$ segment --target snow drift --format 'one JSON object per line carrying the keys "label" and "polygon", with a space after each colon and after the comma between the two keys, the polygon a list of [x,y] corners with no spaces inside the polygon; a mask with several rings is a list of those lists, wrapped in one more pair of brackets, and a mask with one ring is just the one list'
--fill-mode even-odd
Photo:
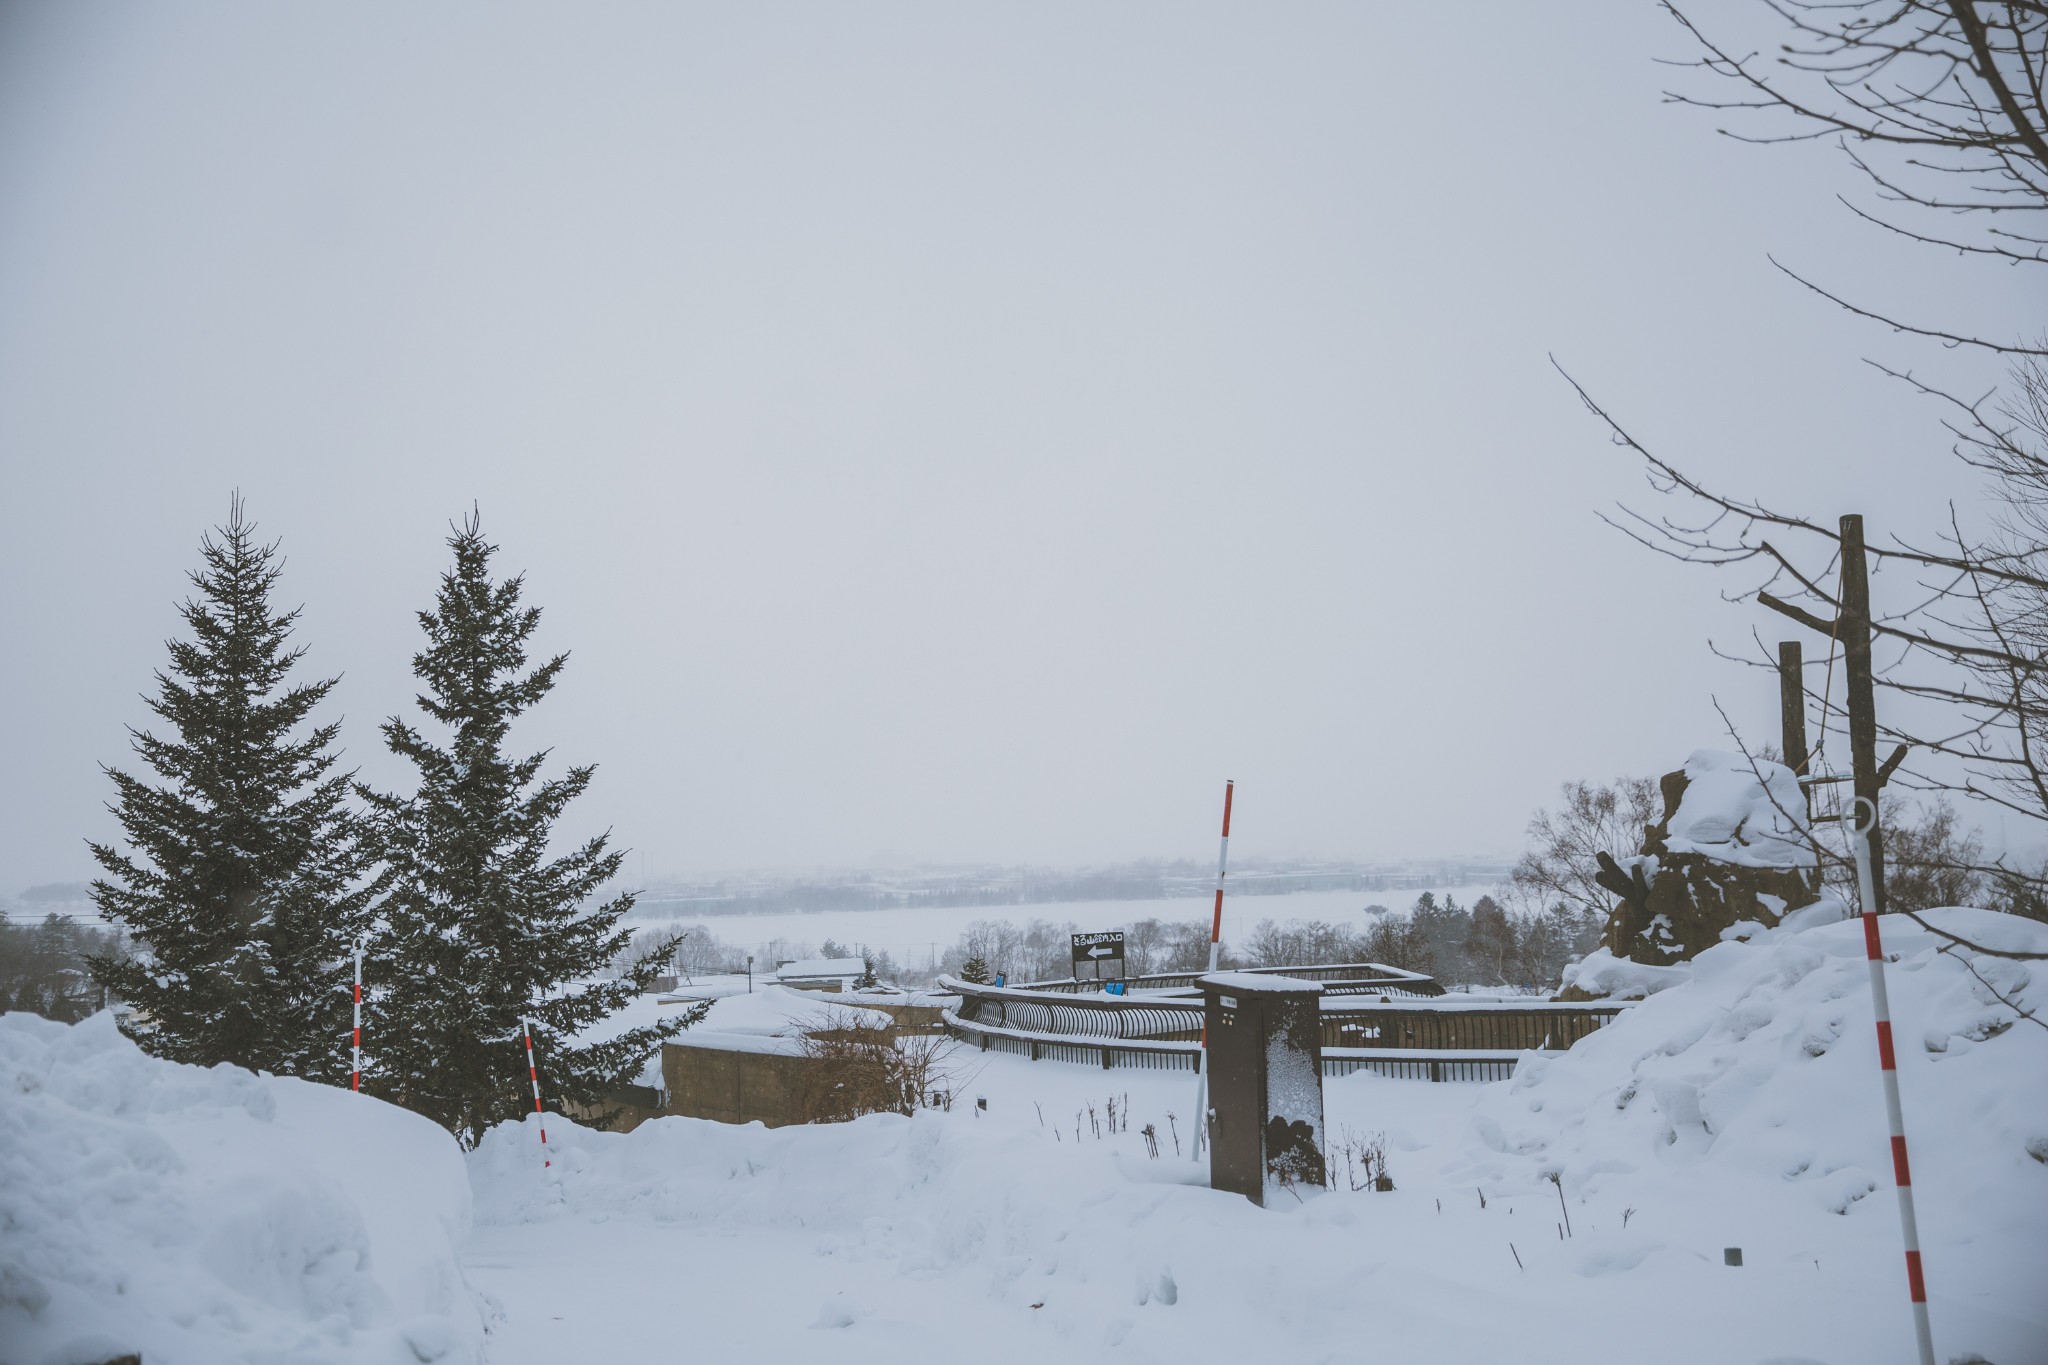
{"label": "snow drift", "polygon": [[[1499,1196],[1545,1192],[1554,1177],[1569,1209],[1641,1209],[1635,1232],[1588,1252],[1587,1274],[1654,1261],[1672,1242],[1655,1230],[1672,1222],[1712,1229],[1706,1245],[1744,1246],[1748,1265],[1768,1273],[1813,1275],[1831,1255],[1867,1260],[1872,1278],[1904,1299],[1904,1276],[1862,926],[1853,921],[1714,946],[1691,962],[1691,980],[1656,994],[1560,1057],[1525,1057],[1512,1080],[1490,1088],[1474,1112],[1464,1158],[1445,1173]],[[1972,1346],[1995,1361],[2048,1359],[2048,1089],[2048,1029],[2019,1015],[2043,1003],[2042,965],[1954,951],[1903,914],[1882,919],[1901,1090],[1938,1341]],[[1992,948],[2048,953],[2048,926],[1977,909],[1926,911],[1928,923]],[[1964,1304],[1984,1312],[1983,1336],[1959,1344],[1955,1310]]]}
{"label": "snow drift", "polygon": [[11,1365],[88,1365],[137,1351],[152,1365],[264,1361],[458,1364],[482,1359],[483,1317],[458,1262],[469,1219],[469,1190],[456,1142],[430,1122],[377,1100],[324,1086],[221,1066],[209,1069],[152,1059],[121,1035],[107,1013],[70,1027],[23,1013],[0,1014],[0,1359]]}

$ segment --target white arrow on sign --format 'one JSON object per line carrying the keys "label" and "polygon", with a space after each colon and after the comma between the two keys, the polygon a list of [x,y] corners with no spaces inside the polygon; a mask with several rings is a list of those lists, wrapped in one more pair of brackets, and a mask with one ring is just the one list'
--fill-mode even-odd
{"label": "white arrow on sign", "polygon": [[1093,958],[1098,958],[1110,956],[1120,956],[1119,950],[1113,947],[1098,946],[1088,949],[1088,955]]}

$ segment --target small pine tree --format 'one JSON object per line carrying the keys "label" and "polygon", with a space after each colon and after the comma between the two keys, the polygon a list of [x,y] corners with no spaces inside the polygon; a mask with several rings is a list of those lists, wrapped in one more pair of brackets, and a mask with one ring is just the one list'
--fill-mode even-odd
{"label": "small pine tree", "polygon": [[1517,935],[1514,924],[1491,896],[1482,895],[1474,904],[1461,946],[1462,957],[1481,980],[1490,985],[1507,985],[1516,966]]}
{"label": "small pine tree", "polygon": [[286,685],[304,649],[287,647],[299,611],[273,612],[269,598],[282,570],[275,544],[261,544],[236,495],[226,524],[201,540],[202,569],[189,575],[198,594],[180,607],[193,639],[170,642],[171,663],[148,706],[176,732],[170,739],[131,730],[133,748],[162,782],[157,786],[108,767],[118,793],[114,812],[134,853],[94,842],[89,848],[107,875],[93,884],[92,897],[104,916],[128,928],[145,956],[94,955],[89,968],[97,984],[138,1008],[131,1031],[142,1046],[161,1057],[206,1065],[222,1062],[340,1084],[348,1077],[351,947],[369,922],[359,823],[345,805],[351,775],[333,773],[335,722],[294,735],[338,679]]}
{"label": "small pine tree", "polygon": [[872,989],[877,987],[879,983],[874,960],[872,956],[864,952],[862,956],[863,964],[863,971],[856,983],[857,989]]}
{"label": "small pine tree", "polygon": [[493,1123],[522,1116],[531,1104],[520,1020],[530,1017],[542,1086],[548,1096],[601,1116],[661,1043],[700,1017],[702,1008],[589,1045],[572,1039],[652,987],[668,949],[665,944],[635,958],[622,980],[604,978],[633,936],[620,922],[635,900],[630,892],[587,906],[624,860],[602,834],[552,859],[547,848],[554,822],[591,781],[594,766],[575,767],[559,778],[539,778],[546,753],[514,758],[504,751],[510,723],[552,689],[568,657],[558,655],[527,671],[526,644],[539,622],[539,609],[521,606],[522,577],[492,582],[488,563],[497,548],[484,540],[474,514],[449,540],[456,562],[443,577],[434,609],[418,616],[429,643],[413,663],[425,687],[417,705],[448,734],[439,745],[396,716],[382,726],[387,745],[417,769],[417,789],[410,797],[359,789],[372,808],[381,856],[384,930],[374,947],[382,985],[373,1001],[372,1062],[364,1086],[439,1122],[472,1147]]}
{"label": "small pine tree", "polygon": [[1454,898],[1446,897],[1440,904],[1432,892],[1425,891],[1418,898],[1409,916],[1411,923],[1421,938],[1429,965],[1426,970],[1439,981],[1448,986],[1464,979],[1467,968],[1462,946],[1471,926],[1471,914],[1457,905]]}
{"label": "small pine tree", "polygon": [[970,984],[985,985],[990,983],[993,978],[990,967],[981,956],[975,955],[966,959],[961,968],[959,979]]}
{"label": "small pine tree", "polygon": [[122,955],[121,935],[116,931],[78,924],[68,917],[52,912],[40,924],[10,924],[0,919],[0,1012],[17,1010],[34,1013],[70,1024],[80,1021],[107,1004],[105,990],[91,982],[88,965],[92,957]]}

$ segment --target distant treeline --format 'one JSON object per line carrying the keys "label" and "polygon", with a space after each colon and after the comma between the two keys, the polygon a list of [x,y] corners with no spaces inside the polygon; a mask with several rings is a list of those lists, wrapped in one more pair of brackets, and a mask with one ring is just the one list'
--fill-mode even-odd
{"label": "distant treeline", "polygon": [[[634,911],[639,918],[672,919],[745,914],[823,912],[877,909],[990,907],[1064,902],[1180,899],[1205,893],[1215,873],[1188,860],[1070,873],[1055,872],[924,880],[908,883],[879,880],[825,880],[742,886],[723,882],[676,891],[643,893]],[[1370,893],[1458,884],[1463,879],[1483,882],[1502,870],[1494,869],[1423,874],[1307,869],[1244,873],[1230,879],[1232,896],[1279,895],[1321,890]]]}
{"label": "distant treeline", "polygon": [[[1375,962],[1426,974],[1449,986],[1509,987],[1538,991],[1554,989],[1565,966],[1597,945],[1603,916],[1559,905],[1546,912],[1517,912],[1483,895],[1470,907],[1425,891],[1404,915],[1377,905],[1365,907],[1356,923],[1262,920],[1240,941],[1225,940],[1218,959],[1224,968]],[[1013,983],[1069,977],[1074,922],[975,920],[939,958],[936,970],[957,977],[971,959]],[[1209,960],[1209,921],[1204,918],[1173,920],[1147,917],[1124,923],[1127,975],[1202,971]],[[765,976],[783,960],[864,957],[879,979],[907,985],[924,984],[934,975],[930,960],[900,961],[885,949],[827,939],[821,944],[780,940],[764,947],[770,955],[755,963],[754,971]],[[703,924],[692,924],[674,949],[686,974],[694,976],[746,970],[746,949],[722,941]],[[676,931],[643,929],[632,951],[643,951]]]}
{"label": "distant treeline", "polygon": [[124,936],[116,930],[76,923],[68,917],[52,913],[39,922],[23,923],[0,922],[0,1011],[27,1011],[65,1022],[78,1022],[107,1004],[106,992],[90,980],[87,958],[125,956],[128,950]]}

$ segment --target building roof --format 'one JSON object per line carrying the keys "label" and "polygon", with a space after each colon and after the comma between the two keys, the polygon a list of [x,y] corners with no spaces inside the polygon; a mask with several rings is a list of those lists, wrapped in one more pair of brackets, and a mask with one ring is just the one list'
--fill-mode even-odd
{"label": "building roof", "polygon": [[866,972],[866,964],[862,958],[835,958],[794,961],[782,965],[774,975],[780,980],[804,980],[858,978]]}

